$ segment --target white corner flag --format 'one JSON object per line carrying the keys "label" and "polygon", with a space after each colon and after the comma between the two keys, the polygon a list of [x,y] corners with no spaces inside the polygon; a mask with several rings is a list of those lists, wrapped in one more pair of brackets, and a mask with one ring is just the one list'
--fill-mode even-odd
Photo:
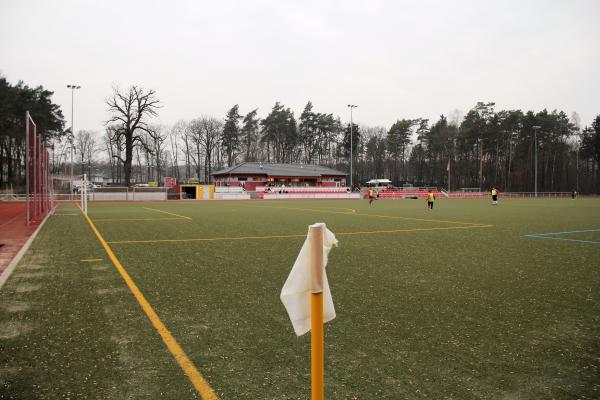
{"label": "white corner flag", "polygon": [[[311,293],[313,292],[311,286],[311,272],[310,268],[311,254],[311,241],[307,237],[294,264],[290,273],[282,289],[280,297],[287,311],[294,328],[296,334],[300,336],[310,331],[311,327]],[[327,265],[328,255],[333,246],[337,246],[338,242],[335,236],[330,230],[326,228],[324,223],[317,223],[308,228],[323,226],[323,284],[322,288],[323,296],[323,322],[328,322],[332,320],[336,317],[334,306],[325,270],[325,266]]]}

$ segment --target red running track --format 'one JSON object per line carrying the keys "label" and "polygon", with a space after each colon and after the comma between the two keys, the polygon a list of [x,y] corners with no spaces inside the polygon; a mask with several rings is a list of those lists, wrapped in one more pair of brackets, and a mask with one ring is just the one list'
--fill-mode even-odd
{"label": "red running track", "polygon": [[12,202],[0,201],[0,274],[4,271],[14,257],[37,228],[39,225],[39,221],[26,226],[25,203],[21,202]]}

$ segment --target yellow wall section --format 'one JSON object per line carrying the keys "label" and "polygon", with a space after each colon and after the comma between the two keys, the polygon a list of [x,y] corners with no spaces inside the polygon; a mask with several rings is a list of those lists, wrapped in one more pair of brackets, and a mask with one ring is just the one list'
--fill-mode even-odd
{"label": "yellow wall section", "polygon": [[184,194],[183,188],[188,187],[196,187],[196,200],[201,200],[214,199],[215,185],[180,185],[180,199],[183,199],[183,192]]}

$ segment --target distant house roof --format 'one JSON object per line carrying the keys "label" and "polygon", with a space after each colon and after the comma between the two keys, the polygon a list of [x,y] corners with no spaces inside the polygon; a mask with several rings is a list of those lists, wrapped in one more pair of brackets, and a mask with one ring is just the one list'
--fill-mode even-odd
{"label": "distant house roof", "polygon": [[316,165],[298,164],[283,164],[267,163],[245,162],[210,174],[214,176],[235,175],[254,175],[277,176],[298,176],[309,177],[332,176],[346,176],[347,174],[343,172],[326,167]]}

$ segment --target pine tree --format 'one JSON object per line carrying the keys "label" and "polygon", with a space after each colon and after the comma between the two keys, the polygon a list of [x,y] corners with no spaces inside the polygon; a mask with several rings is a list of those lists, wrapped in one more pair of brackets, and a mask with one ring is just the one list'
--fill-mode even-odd
{"label": "pine tree", "polygon": [[259,109],[254,109],[245,116],[243,120],[243,126],[241,130],[241,134],[243,143],[244,151],[244,161],[257,161],[258,155],[258,140],[259,120],[257,117],[257,110]]}
{"label": "pine tree", "polygon": [[240,147],[240,135],[239,120],[243,119],[239,114],[239,107],[237,104],[229,110],[226,117],[221,140],[222,146],[227,158],[227,163],[230,167],[235,163]]}

